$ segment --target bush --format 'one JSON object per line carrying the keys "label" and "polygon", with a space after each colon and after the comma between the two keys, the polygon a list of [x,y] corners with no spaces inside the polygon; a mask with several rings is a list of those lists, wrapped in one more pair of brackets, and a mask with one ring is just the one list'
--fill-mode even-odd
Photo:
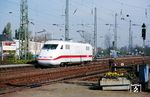
{"label": "bush", "polygon": [[11,64],[33,64],[37,62],[34,60],[24,60],[20,59],[22,60],[15,59],[11,58],[13,59],[9,59],[5,60],[7,59],[2,60],[4,61],[0,60],[0,65]]}
{"label": "bush", "polygon": [[[32,64],[36,63],[35,57],[34,59],[33,56],[31,53],[27,53],[27,60],[24,60],[24,58],[20,59],[18,59],[16,58],[14,53],[10,53],[10,54],[4,57],[3,62],[0,58],[0,65],[11,64]],[[24,56],[24,55],[23,54],[23,56]]]}

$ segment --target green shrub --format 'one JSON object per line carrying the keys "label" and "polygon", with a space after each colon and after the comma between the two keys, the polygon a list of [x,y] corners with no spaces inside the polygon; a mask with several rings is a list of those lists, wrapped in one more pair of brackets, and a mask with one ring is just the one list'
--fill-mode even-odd
{"label": "green shrub", "polygon": [[0,58],[0,65],[1,65],[5,64],[3,65],[8,64],[32,64],[36,63],[36,61],[32,54],[33,53],[28,52],[27,55],[27,60],[24,59],[25,55],[22,56],[20,60],[19,57],[18,57],[14,54],[16,53],[12,51],[8,51],[9,54],[5,56],[4,55],[3,62]]}
{"label": "green shrub", "polygon": [[2,61],[1,59],[0,61],[0,65],[11,64],[32,64],[36,63],[36,60],[34,59],[27,60],[19,59],[21,60],[14,58],[6,58]]}

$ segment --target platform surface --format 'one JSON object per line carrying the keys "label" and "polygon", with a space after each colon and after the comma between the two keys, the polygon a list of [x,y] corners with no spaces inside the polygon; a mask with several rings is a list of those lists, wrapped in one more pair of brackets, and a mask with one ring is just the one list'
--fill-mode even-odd
{"label": "platform surface", "polygon": [[150,93],[145,92],[135,93],[127,91],[104,91],[92,88],[90,87],[93,87],[93,84],[88,83],[84,82],[80,82],[78,83],[58,83],[45,86],[43,86],[35,88],[23,90],[11,93],[6,94],[4,95],[0,95],[0,97],[150,97]]}

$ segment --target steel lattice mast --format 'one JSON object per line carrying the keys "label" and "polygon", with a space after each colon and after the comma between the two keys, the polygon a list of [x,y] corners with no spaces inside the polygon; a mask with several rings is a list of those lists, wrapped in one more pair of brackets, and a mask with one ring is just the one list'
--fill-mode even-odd
{"label": "steel lattice mast", "polygon": [[117,34],[117,24],[118,26],[117,21],[117,12],[115,15],[115,21],[114,34],[114,50],[117,50],[117,37],[118,39]]}
{"label": "steel lattice mast", "polygon": [[94,55],[96,58],[97,50],[97,8],[94,8]]}
{"label": "steel lattice mast", "polygon": [[28,34],[29,36],[28,31],[28,9],[27,0],[21,0],[20,7],[20,22],[19,37],[19,58],[23,59],[27,59],[28,45],[28,38],[29,38]]}

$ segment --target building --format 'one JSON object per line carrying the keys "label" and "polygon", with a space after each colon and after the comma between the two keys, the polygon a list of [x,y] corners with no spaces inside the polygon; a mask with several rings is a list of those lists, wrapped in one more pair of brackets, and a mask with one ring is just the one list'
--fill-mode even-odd
{"label": "building", "polygon": [[[0,35],[0,56],[3,61],[3,57],[8,55],[11,53],[9,52],[13,52],[16,56],[19,56],[19,40],[11,39],[12,38],[5,35],[1,34],[3,35]],[[45,42],[37,42],[29,41],[29,52],[30,52],[34,55],[39,55],[37,54],[41,51],[40,50],[42,47],[44,43]]]}
{"label": "building", "polygon": [[3,59],[4,55],[9,54],[8,51],[12,51],[15,52],[16,48],[17,47],[13,44],[15,44],[11,37],[7,35],[1,34],[0,35],[0,56],[3,61]]}

